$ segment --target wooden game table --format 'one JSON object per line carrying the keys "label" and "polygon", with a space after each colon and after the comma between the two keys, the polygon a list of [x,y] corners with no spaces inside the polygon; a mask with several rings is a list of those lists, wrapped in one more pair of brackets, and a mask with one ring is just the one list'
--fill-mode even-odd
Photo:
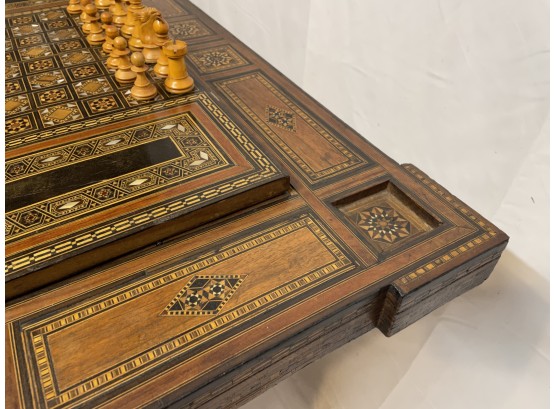
{"label": "wooden game table", "polygon": [[150,71],[146,74],[159,90],[155,100],[138,102],[130,94],[130,86],[121,86],[104,63],[102,48],[89,46],[76,18],[66,12],[67,1],[28,1],[6,3],[6,407],[165,407],[214,408],[239,406],[290,374],[376,326],[388,337],[488,278],[507,243],[506,235],[412,164],[400,165],[370,144],[187,0],[152,1],[170,25],[170,35],[188,42],[187,67],[196,84],[194,92],[175,96],[164,89],[163,80]]}

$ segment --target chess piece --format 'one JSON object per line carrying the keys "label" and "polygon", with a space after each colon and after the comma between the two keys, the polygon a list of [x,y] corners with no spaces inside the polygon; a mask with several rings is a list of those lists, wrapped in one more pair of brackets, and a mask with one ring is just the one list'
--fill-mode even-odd
{"label": "chess piece", "polygon": [[[113,41],[119,34],[119,30],[117,27],[112,25],[108,25],[105,29],[105,33],[106,39],[103,45],[102,46],[103,51],[108,54],[110,54],[110,57],[108,58],[107,65],[110,69],[110,64],[109,62],[113,48]],[[117,64],[112,68],[117,68]]]}
{"label": "chess piece", "polygon": [[123,0],[114,0],[114,4],[110,6],[109,10],[112,14],[113,18],[113,24],[121,29],[125,22],[127,16],[127,12]]}
{"label": "chess piece", "polygon": [[131,71],[131,64],[129,58],[130,51],[127,45],[127,40],[123,37],[119,36],[114,39],[113,46],[113,54],[119,57],[118,62],[118,67],[116,72],[115,77],[118,82],[123,85],[128,84],[134,82],[137,75],[134,71]]}
{"label": "chess piece", "polygon": [[[171,41],[168,36],[169,26],[167,22],[161,18],[156,20],[153,24],[153,28],[156,36],[155,44],[161,48],[169,42]],[[167,56],[162,52],[160,52],[160,55],[157,60],[153,70],[157,76],[162,77],[167,77],[168,73],[169,61]]]}
{"label": "chess piece", "polygon": [[93,4],[89,4],[84,8],[90,20],[89,33],[87,36],[87,40],[90,45],[94,46],[101,45],[105,40],[105,35],[101,25],[99,21],[101,19],[98,15],[96,6]]}
{"label": "chess piece", "polygon": [[150,7],[146,7],[139,15],[139,23],[135,26],[133,38],[138,35],[141,41],[143,54],[147,63],[152,64],[156,63],[161,53],[161,48],[156,42],[157,37],[153,27],[155,22],[162,18],[160,13],[157,9]]}
{"label": "chess piece", "polygon": [[185,59],[188,48],[186,42],[179,40],[173,40],[173,42],[168,42],[163,48],[163,53],[169,58],[169,70],[168,75],[164,82],[164,85],[167,91],[174,94],[181,94],[189,92],[194,89],[194,81],[188,74]]}
{"label": "chess piece", "polygon": [[82,30],[85,34],[89,34],[90,30],[90,22],[89,17],[85,10],[86,6],[91,3],[91,0],[80,0],[81,8],[82,8],[82,12],[80,15],[80,20],[82,24]]}
{"label": "chess piece", "polygon": [[134,82],[134,85],[131,89],[131,96],[138,101],[154,99],[158,92],[155,86],[150,82],[145,73],[149,69],[145,64],[145,56],[140,52],[134,52],[131,56],[130,60],[132,64],[131,70],[136,73],[136,78]]}
{"label": "chess piece", "polygon": [[100,15],[100,19],[102,23],[102,26],[103,30],[106,30],[107,26],[112,25],[113,19],[113,17],[111,13],[107,11],[103,11]]}
{"label": "chess piece", "polygon": [[111,50],[111,42],[107,43],[108,38],[106,34],[106,29],[110,26],[112,25],[113,18],[111,13],[108,11],[103,11],[100,15],[101,26],[103,30],[105,38],[105,40],[103,44],[102,45],[103,52],[109,54]]}
{"label": "chess piece", "polygon": [[70,0],[68,6],[67,5],[67,10],[69,14],[74,15],[81,14],[82,10],[81,4],[80,0]]}
{"label": "chess piece", "polygon": [[95,0],[94,3],[98,10],[103,11],[108,11],[110,6],[112,5],[112,0]]}
{"label": "chess piece", "polygon": [[[121,56],[118,49],[116,48],[115,43],[116,39],[119,35],[119,31],[116,27],[112,26],[112,28],[108,28],[106,32],[107,38],[110,38],[112,43],[112,49],[106,63],[107,68],[113,70],[117,70],[119,66],[119,63]],[[112,30],[113,27],[116,30]]]}
{"label": "chess piece", "polygon": [[137,24],[137,17],[136,13],[140,12],[140,11],[146,6],[142,5],[142,0],[129,0],[129,5],[127,9],[127,15],[125,23],[121,29],[121,35],[127,39],[130,39],[132,35],[135,24]]}
{"label": "chess piece", "polygon": [[155,8],[151,7],[143,7],[143,8],[135,13],[135,22],[133,28],[132,34],[128,41],[129,48],[133,51],[142,51],[144,47],[143,39],[145,34],[144,31],[152,31],[151,27],[153,19],[157,16],[161,16],[159,12]]}

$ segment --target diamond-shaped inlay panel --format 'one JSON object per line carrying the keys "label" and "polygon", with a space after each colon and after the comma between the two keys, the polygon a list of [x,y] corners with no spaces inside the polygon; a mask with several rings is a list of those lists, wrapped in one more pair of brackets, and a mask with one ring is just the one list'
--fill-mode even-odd
{"label": "diamond-shaped inlay panel", "polygon": [[392,243],[398,240],[409,236],[411,227],[408,221],[392,208],[375,206],[360,212],[357,216],[357,225],[368,233],[371,239],[387,243]]}
{"label": "diamond-shaped inlay panel", "polygon": [[15,27],[12,28],[12,32],[14,36],[23,36],[31,34],[40,33],[42,30],[39,24],[36,23]]}
{"label": "diamond-shaped inlay panel", "polygon": [[90,51],[86,50],[79,50],[71,52],[62,54],[61,53],[60,58],[64,66],[71,66],[85,63],[94,62],[95,60],[93,56]]}
{"label": "diamond-shaped inlay panel", "polygon": [[29,83],[32,89],[39,89],[43,88],[50,87],[62,84],[66,82],[65,78],[62,72],[58,70],[54,70],[56,71],[52,71],[30,76],[27,77]]}
{"label": "diamond-shaped inlay panel", "polygon": [[22,60],[30,60],[42,57],[47,57],[53,54],[52,50],[49,45],[43,44],[35,45],[35,46],[18,50],[20,56]]}
{"label": "diamond-shaped inlay panel", "polygon": [[30,110],[31,108],[27,95],[16,95],[18,96],[9,97],[5,99],[5,115],[11,115],[25,112]]}
{"label": "diamond-shaped inlay panel", "polygon": [[104,93],[112,92],[112,88],[107,79],[101,77],[101,78],[90,79],[77,82],[73,86],[75,90],[80,97],[86,97]]}
{"label": "diamond-shaped inlay panel", "polygon": [[57,105],[52,107],[46,108],[40,111],[40,115],[44,126],[51,126],[72,121],[83,118],[83,117],[76,103],[68,103],[67,104]]}
{"label": "diamond-shaped inlay panel", "polygon": [[187,284],[162,311],[161,315],[179,316],[186,315],[198,316],[199,315],[214,315],[218,313],[232,296],[247,276],[245,275],[196,275]]}
{"label": "diamond-shaped inlay panel", "polygon": [[295,113],[282,109],[271,106],[267,106],[266,111],[267,119],[268,123],[291,132],[296,132],[296,122]]}

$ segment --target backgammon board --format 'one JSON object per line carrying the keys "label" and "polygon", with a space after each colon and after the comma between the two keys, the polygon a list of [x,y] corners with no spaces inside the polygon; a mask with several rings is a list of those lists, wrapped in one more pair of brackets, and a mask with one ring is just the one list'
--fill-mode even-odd
{"label": "backgammon board", "polygon": [[10,2],[6,6],[6,254],[6,403],[8,407],[165,407],[214,408],[239,406],[300,368],[376,326],[389,337],[489,277],[509,238],[413,165],[399,165],[335,117],[201,11],[185,0],[152,1],[169,23],[171,36],[188,42],[187,67],[197,86],[191,94],[173,95],[164,90],[163,81],[150,70],[147,75],[159,91],[155,100],[140,102],[131,97],[130,86],[120,86],[104,63],[107,56],[87,43],[77,19],[66,12],[67,2],[36,1]]}

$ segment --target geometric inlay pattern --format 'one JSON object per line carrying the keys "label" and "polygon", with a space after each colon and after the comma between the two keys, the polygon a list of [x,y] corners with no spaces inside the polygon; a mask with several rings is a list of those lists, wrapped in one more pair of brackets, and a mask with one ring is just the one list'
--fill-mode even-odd
{"label": "geometric inlay pattern", "polygon": [[94,62],[95,60],[90,51],[86,50],[79,50],[71,52],[62,54],[61,53],[60,57],[64,66],[70,66],[90,62]]}
{"label": "geometric inlay pattern", "polygon": [[61,41],[76,38],[80,37],[79,36],[78,32],[73,28],[67,28],[69,29],[64,29],[53,31],[48,33],[48,35],[51,41]]}
{"label": "geometric inlay pattern", "polygon": [[19,79],[15,79],[17,80],[6,81],[5,84],[5,91],[6,95],[10,95],[18,93],[24,91],[24,86],[21,80]]}
{"label": "geometric inlay pattern", "polygon": [[12,28],[12,33],[16,36],[23,36],[27,35],[41,32],[42,30],[39,24],[36,23],[15,27]]}
{"label": "geometric inlay pattern", "polygon": [[49,45],[44,44],[38,45],[31,47],[18,50],[21,59],[25,60],[29,60],[37,58],[49,56],[53,54],[52,50]]}
{"label": "geometric inlay pattern", "polygon": [[13,135],[33,129],[34,129],[34,126],[28,115],[24,115],[26,116],[21,116],[10,119],[6,119],[5,124],[5,131],[7,135]]}
{"label": "geometric inlay pattern", "polygon": [[411,230],[410,223],[392,208],[379,206],[374,206],[362,211],[357,214],[357,226],[368,233],[369,237],[374,240],[390,244],[400,239],[407,237],[411,234]]}
{"label": "geometric inlay pattern", "polygon": [[86,102],[86,106],[87,105],[91,114],[96,114],[104,112],[113,110],[119,108],[120,106],[113,95],[109,95],[103,97],[97,98],[87,101]]}
{"label": "geometric inlay pattern", "polygon": [[238,67],[243,66],[248,64],[234,49],[227,45],[224,46],[214,47],[207,49],[200,50],[192,52],[189,55],[191,59],[199,69],[201,71],[206,73],[215,72]]}
{"label": "geometric inlay pattern", "polygon": [[[34,386],[44,399],[44,407],[78,407],[90,393],[102,394],[110,391],[144,368],[151,368],[160,362],[171,362],[189,348],[202,346],[233,324],[264,314],[267,309],[276,307],[292,296],[304,293],[323,281],[349,272],[357,267],[337,245],[336,240],[324,232],[318,221],[308,216],[299,216],[285,224],[275,225],[257,234],[246,242],[234,241],[229,248],[204,256],[183,264],[173,264],[168,271],[150,276],[127,289],[89,299],[89,303],[80,302],[72,305],[72,311],[64,310],[49,316],[46,322],[41,314],[31,316],[38,324],[23,322],[21,333],[25,340],[29,340],[30,350],[29,366],[37,375],[31,378]],[[272,241],[302,230],[307,231],[328,250],[333,258],[322,266],[306,272],[288,282],[276,282],[265,294],[251,295],[227,310],[222,310],[216,315],[205,315],[206,320],[192,328],[181,331],[174,337],[162,338],[160,343],[145,348],[131,358],[123,357],[101,371],[65,389],[53,388],[56,373],[51,360],[39,360],[43,351],[49,352],[48,339],[53,332],[87,324],[90,319],[101,318],[115,308],[127,306],[141,297],[198,273],[209,265],[218,265],[239,254],[244,254],[263,245],[271,245]],[[218,280],[218,276],[206,273],[205,278]],[[171,319],[166,317],[157,319]]]}
{"label": "geometric inlay pattern", "polygon": [[65,19],[64,20],[46,21],[45,25],[47,30],[52,30],[69,27],[71,26],[69,20]]}
{"label": "geometric inlay pattern", "polygon": [[10,24],[13,26],[28,24],[32,23],[35,21],[33,15],[26,15],[22,16],[19,16],[12,18],[9,19]]}
{"label": "geometric inlay pattern", "polygon": [[66,16],[62,10],[46,10],[48,11],[40,12],[38,15],[39,19],[43,21],[49,21],[58,19],[63,18],[67,17]]}
{"label": "geometric inlay pattern", "polygon": [[31,109],[29,101],[27,95],[20,95],[16,96],[5,98],[5,115],[11,115],[19,113],[22,113]]}
{"label": "geometric inlay pattern", "polygon": [[231,297],[244,280],[247,275],[196,275],[187,284],[162,311],[161,315],[177,316],[190,315],[196,316],[201,315],[213,315],[217,314]]}
{"label": "geometric inlay pattern", "polygon": [[6,64],[5,69],[5,78],[8,79],[15,78],[21,76],[21,72],[20,68],[18,64]]}
{"label": "geometric inlay pattern", "polygon": [[71,69],[68,71],[70,75],[76,79],[85,78],[100,74],[100,72],[96,65],[85,65],[75,68]]}
{"label": "geometric inlay pattern", "polygon": [[80,97],[85,97],[105,93],[112,91],[112,88],[108,81],[104,78],[98,78],[94,79],[90,79],[81,81],[72,85],[79,96]]}
{"label": "geometric inlay pattern", "polygon": [[[7,183],[57,168],[65,167],[69,164],[86,161],[136,146],[160,140],[170,140],[181,153],[180,157],[127,173],[62,194],[7,213],[6,218],[13,226],[5,240],[10,241],[39,229],[50,228],[71,218],[79,217],[86,213],[159,189],[164,186],[174,185],[227,165],[227,161],[219,154],[217,149],[203,131],[195,126],[192,118],[187,114],[132,127],[106,135],[58,147],[54,149],[12,160],[6,161],[5,174]],[[30,210],[45,216],[44,221],[30,224],[22,220],[22,213]],[[62,115],[66,114],[65,109],[68,104],[46,108],[41,112],[61,107]],[[210,191],[209,196],[217,196],[219,191]]]}
{"label": "geometric inlay pattern", "polygon": [[44,43],[45,41],[44,37],[40,34],[35,34],[33,35],[21,38],[16,38],[16,43],[19,48]]}
{"label": "geometric inlay pattern", "polygon": [[295,114],[292,112],[278,108],[269,105],[266,107],[267,121],[271,124],[291,132],[296,132],[296,123]]}
{"label": "geometric inlay pattern", "polygon": [[44,126],[52,126],[58,124],[76,120],[84,118],[83,117],[76,103],[65,103],[67,104],[58,105],[44,109],[39,112]]}
{"label": "geometric inlay pattern", "polygon": [[189,21],[173,24],[170,28],[170,33],[174,38],[189,39],[210,35],[213,33],[198,20],[189,20]]}
{"label": "geometric inlay pattern", "polygon": [[71,95],[65,87],[61,88],[56,88],[48,89],[43,91],[37,92],[35,96],[37,104],[41,106],[56,103],[58,103],[70,100]]}
{"label": "geometric inlay pattern", "polygon": [[29,83],[32,89],[39,89],[58,85],[66,82],[64,75],[61,71],[55,70],[27,77]]}
{"label": "geometric inlay pattern", "polygon": [[[6,277],[40,263],[43,263],[55,257],[72,252],[148,224],[162,216],[168,217],[221,196],[274,176],[277,172],[276,168],[236,126],[206,94],[201,92],[184,97],[165,101],[163,106],[195,102],[196,101],[228,131],[258,169],[254,172],[232,181],[225,180],[206,189],[173,199],[162,206],[146,209],[129,218],[123,218],[107,222],[84,233],[73,233],[55,246],[50,245],[38,246],[6,259]],[[204,143],[198,139],[205,134],[199,128],[196,135],[188,135],[187,126],[179,127],[182,116],[178,116],[163,120],[164,124],[157,125],[156,135],[172,138],[185,154],[183,158],[139,171],[135,175],[129,174],[110,183],[103,183],[75,191],[68,195],[57,196],[56,202],[68,197],[63,204],[80,200],[76,195],[86,194],[88,199],[98,201],[98,206],[111,206],[114,200],[119,202],[135,195],[135,191],[141,192],[141,187],[148,184],[147,182],[137,185],[139,179],[145,179],[145,172],[150,172],[150,177],[159,179],[158,186],[180,183],[184,180],[229,165],[207,138]],[[74,208],[68,209],[59,204],[55,207],[53,203],[45,201],[32,206],[42,213],[49,213],[50,221],[38,230],[52,228],[52,225],[63,222],[68,210],[74,219],[82,211],[73,212]],[[22,226],[7,229],[6,242],[14,240],[23,235],[36,231],[35,226],[30,230]],[[101,187],[107,185],[118,191],[118,197],[111,200],[100,199]],[[17,211],[6,213],[7,223],[17,224]],[[102,144],[112,147],[117,146],[119,135],[112,134],[112,138]],[[19,164],[16,169],[11,170],[12,175],[27,173]],[[205,160],[202,152],[207,153],[210,160]],[[136,125],[141,129],[145,129],[145,123]],[[179,175],[175,177],[175,170],[179,171]],[[124,133],[132,131],[128,129]]]}
{"label": "geometric inlay pattern", "polygon": [[71,40],[63,42],[56,44],[57,48],[62,52],[78,49],[85,48],[84,44],[80,41],[80,40],[76,39],[75,40]]}
{"label": "geometric inlay pattern", "polygon": [[53,58],[48,58],[44,59],[41,59],[37,60],[27,63],[27,68],[29,73],[43,71],[57,67],[57,66]]}

